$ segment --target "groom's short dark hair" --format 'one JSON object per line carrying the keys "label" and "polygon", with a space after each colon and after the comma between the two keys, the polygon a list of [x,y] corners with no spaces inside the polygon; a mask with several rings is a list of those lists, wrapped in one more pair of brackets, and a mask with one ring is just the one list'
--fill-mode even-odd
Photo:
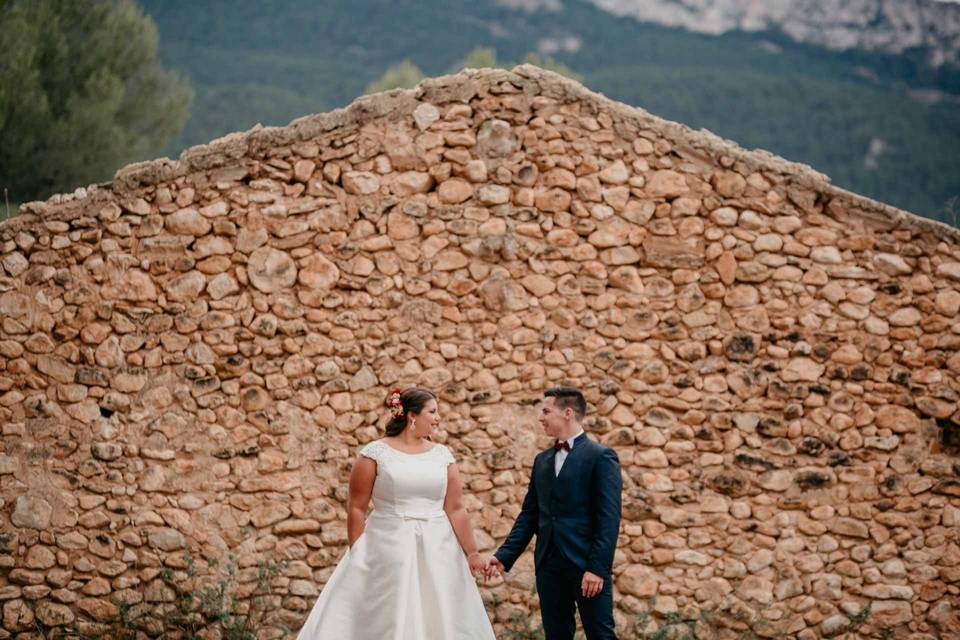
{"label": "groom's short dark hair", "polygon": [[584,396],[578,389],[571,387],[554,387],[544,391],[544,397],[554,397],[556,406],[562,409],[571,408],[573,411],[578,421],[582,421],[586,413],[587,406]]}

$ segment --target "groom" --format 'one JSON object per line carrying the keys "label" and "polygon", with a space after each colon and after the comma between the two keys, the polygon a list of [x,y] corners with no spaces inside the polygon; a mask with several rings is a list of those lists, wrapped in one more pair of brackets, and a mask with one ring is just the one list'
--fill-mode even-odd
{"label": "groom", "polygon": [[587,640],[616,640],[612,610],[612,566],[621,518],[621,474],[618,457],[613,450],[588,438],[582,428],[587,404],[580,390],[569,387],[557,387],[545,391],[539,422],[547,434],[555,439],[555,445],[536,455],[526,496],[511,532],[489,562],[488,575],[510,570],[536,533],[535,561],[536,583],[541,605],[541,613],[546,640],[571,640],[575,631],[574,610],[578,608]]}

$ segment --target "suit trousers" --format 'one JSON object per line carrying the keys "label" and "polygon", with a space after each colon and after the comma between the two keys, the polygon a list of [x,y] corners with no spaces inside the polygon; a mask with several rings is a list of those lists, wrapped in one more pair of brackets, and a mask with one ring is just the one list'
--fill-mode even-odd
{"label": "suit trousers", "polygon": [[581,620],[587,640],[616,640],[613,616],[612,579],[605,577],[602,591],[592,598],[585,598],[582,593],[582,581],[584,572],[565,556],[554,544],[550,543],[542,560],[536,571],[536,581],[541,607],[541,614],[546,640],[573,640],[576,628],[575,610],[579,610]]}

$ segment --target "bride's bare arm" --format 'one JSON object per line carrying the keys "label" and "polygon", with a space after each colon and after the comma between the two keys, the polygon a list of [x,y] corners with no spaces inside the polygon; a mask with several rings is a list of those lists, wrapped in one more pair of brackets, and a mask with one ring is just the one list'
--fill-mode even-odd
{"label": "bride's bare arm", "polygon": [[353,466],[349,482],[348,511],[347,521],[348,541],[351,549],[364,530],[366,515],[376,476],[376,462],[369,458],[360,456]]}
{"label": "bride's bare arm", "polygon": [[481,559],[478,552],[478,548],[463,499],[462,484],[456,464],[448,464],[448,478],[446,495],[444,503],[444,509],[462,549],[467,556],[472,570],[480,570]]}

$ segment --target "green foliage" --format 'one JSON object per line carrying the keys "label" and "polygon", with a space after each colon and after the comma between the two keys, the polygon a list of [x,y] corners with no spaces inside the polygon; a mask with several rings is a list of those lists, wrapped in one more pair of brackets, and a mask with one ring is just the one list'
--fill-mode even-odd
{"label": "green foliage", "polygon": [[[735,628],[730,623],[736,621],[739,627],[746,627],[735,636],[736,640],[786,640],[792,636],[776,629],[776,625],[767,616],[768,608],[764,608],[748,619],[744,617],[745,611],[736,612],[715,608],[708,608],[687,611],[681,610],[666,613],[656,620],[652,613],[657,602],[655,597],[649,599],[644,610],[636,612],[627,636],[639,640],[718,640],[722,637],[729,639],[731,630]],[[869,619],[872,613],[870,606],[866,606],[856,614],[849,616],[850,624],[846,632],[839,636],[839,640],[856,640],[859,632]],[[885,629],[880,631],[878,637],[882,639],[893,636],[891,630]]]}
{"label": "green foliage", "polygon": [[529,53],[524,57],[523,62],[529,64],[535,65],[562,75],[581,83],[585,82],[585,76],[576,72],[571,68],[555,59],[551,57],[542,57],[535,53]]}
{"label": "green foliage", "polygon": [[158,151],[181,130],[187,117],[191,91],[187,83],[161,67],[156,57],[158,37],[155,25],[132,0],[0,0],[0,50],[4,51],[0,77],[0,186],[9,189],[9,199],[20,201],[35,199],[107,179],[122,165]]}
{"label": "green foliage", "polygon": [[938,211],[935,218],[960,229],[960,196],[953,196],[947,200],[943,207]]}
{"label": "green foliage", "polygon": [[[849,616],[851,624],[848,630],[843,636],[844,640],[855,640],[857,637],[857,633],[868,621],[872,613],[872,607],[869,604],[857,613]],[[879,635],[882,640],[887,632],[892,634],[892,630],[885,628],[880,630]]]}
{"label": "green foliage", "polygon": [[[280,87],[250,84],[220,84],[198,86],[193,104],[192,115],[182,134],[185,139],[207,142],[204,136],[211,132],[228,133],[222,130],[223,110],[228,109],[231,114],[245,123],[243,129],[248,128],[258,123],[265,124],[286,123],[302,115],[324,110],[311,99],[300,94]],[[178,155],[180,148],[171,148],[163,153]]]}
{"label": "green foliage", "polygon": [[[398,88],[409,89],[415,87],[425,76],[421,69],[412,63],[408,58],[400,63],[389,67],[380,78],[367,85],[364,92],[368,94],[380,92]],[[450,70],[451,74],[464,68],[510,68],[517,66],[515,62],[498,62],[495,49],[486,47],[477,47],[468,53],[462,64],[454,65]],[[565,65],[549,57],[541,59],[537,54],[531,53],[526,55],[523,62],[533,64],[554,71],[583,83],[583,77]]]}
{"label": "green foliage", "polygon": [[[496,50],[489,47],[476,47],[468,53],[462,64],[455,64],[450,71],[452,73],[464,68],[499,68],[510,69],[517,65],[517,61],[499,62],[497,58]],[[535,65],[560,74],[579,82],[584,82],[584,76],[576,72],[571,68],[551,57],[543,58],[535,53],[528,53],[523,58],[522,63]]]}
{"label": "green foliage", "polygon": [[495,49],[488,47],[476,47],[468,53],[463,63],[462,68],[494,68],[505,65],[498,65],[496,57],[496,53]]}
{"label": "green foliage", "polygon": [[[633,622],[631,630],[633,637],[643,640],[715,640],[717,636],[717,630],[718,618],[715,611],[709,610],[702,610],[693,614],[686,614],[679,611],[669,612],[657,623],[651,613],[655,604],[655,597],[649,601],[647,609],[637,613]],[[756,636],[741,634],[740,640],[755,640]]]}
{"label": "green foliage", "polygon": [[415,87],[424,77],[423,72],[409,60],[403,60],[402,62],[387,69],[382,77],[368,85],[365,90],[365,93],[375,93],[398,88],[407,89]]}
{"label": "green foliage", "polygon": [[505,626],[504,631],[505,637],[511,640],[544,640],[545,634],[541,624],[533,622],[530,616],[523,613],[517,612],[512,615],[510,620]]}
{"label": "green foliage", "polygon": [[[140,603],[132,605],[123,602],[118,608],[118,614],[104,625],[91,625],[95,630],[77,628],[76,623],[67,628],[51,629],[36,627],[42,637],[65,637],[74,640],[90,640],[106,638],[113,640],[139,640],[146,637],[154,637],[162,631],[162,637],[180,640],[204,640],[213,637],[223,640],[256,640],[258,631],[262,631],[266,625],[264,617],[270,607],[265,598],[270,594],[270,583],[288,563],[257,563],[252,597],[243,600],[238,594],[241,584],[237,558],[231,554],[225,567],[219,567],[216,560],[210,560],[208,567],[213,573],[200,573],[195,560],[188,553],[183,558],[184,567],[178,571],[166,566],[158,576],[173,595],[171,601],[157,604]],[[290,634],[290,629],[279,629],[285,638]]]}
{"label": "green foliage", "polygon": [[9,189],[5,187],[3,189],[3,199],[1,204],[0,202],[0,222],[10,218],[17,214],[19,207],[19,203],[10,201]]}

